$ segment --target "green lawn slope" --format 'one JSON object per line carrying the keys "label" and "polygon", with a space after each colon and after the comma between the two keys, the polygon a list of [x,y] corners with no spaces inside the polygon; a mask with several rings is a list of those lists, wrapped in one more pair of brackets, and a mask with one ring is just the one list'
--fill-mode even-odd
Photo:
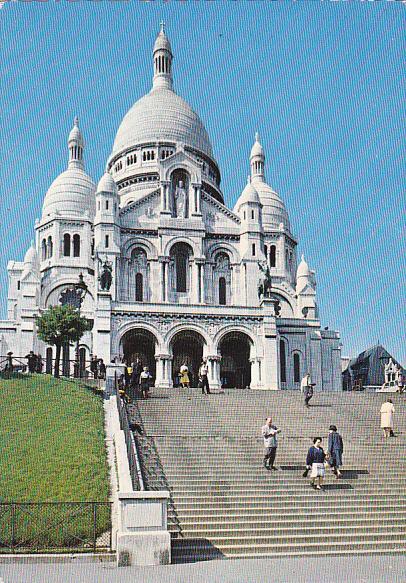
{"label": "green lawn slope", "polygon": [[109,501],[109,480],[103,428],[103,403],[100,397],[78,382],[55,379],[48,375],[16,375],[10,379],[0,378],[0,502],[87,501]]}

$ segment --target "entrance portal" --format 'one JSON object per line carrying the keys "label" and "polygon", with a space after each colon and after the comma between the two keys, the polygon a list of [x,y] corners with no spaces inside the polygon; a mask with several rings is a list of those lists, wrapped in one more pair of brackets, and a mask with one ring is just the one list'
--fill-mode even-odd
{"label": "entrance portal", "polygon": [[177,333],[172,340],[171,345],[173,357],[172,370],[173,382],[174,386],[179,386],[179,375],[180,367],[185,364],[189,370],[190,387],[196,387],[198,383],[198,371],[203,358],[203,347],[205,342],[202,336],[196,332],[191,330]]}
{"label": "entrance portal", "polygon": [[154,381],[156,377],[156,371],[155,350],[156,340],[153,334],[147,330],[139,329],[132,329],[125,334],[122,339],[122,351],[124,355],[124,359],[127,364],[134,363],[138,357],[142,366],[148,366]]}
{"label": "entrance portal", "polygon": [[223,388],[245,388],[250,386],[251,380],[251,371],[250,354],[252,343],[249,337],[245,334],[241,332],[229,332],[221,340],[219,344],[219,352],[221,356],[220,373],[221,384]]}

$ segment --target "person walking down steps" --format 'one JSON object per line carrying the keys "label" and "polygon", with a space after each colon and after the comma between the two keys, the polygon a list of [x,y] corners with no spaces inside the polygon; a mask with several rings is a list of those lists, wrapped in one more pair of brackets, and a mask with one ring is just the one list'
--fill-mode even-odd
{"label": "person walking down steps", "polygon": [[330,425],[329,429],[328,446],[328,462],[333,472],[338,479],[342,475],[339,469],[342,465],[343,445],[343,441],[341,435],[339,434],[335,425]]}
{"label": "person walking down steps", "polygon": [[306,465],[307,469],[311,469],[311,473],[310,475],[311,481],[311,485],[314,489],[323,490],[322,483],[325,473],[325,466],[326,454],[321,446],[322,438],[320,437],[315,437],[313,441],[313,445],[309,448],[306,460]]}
{"label": "person walking down steps", "polygon": [[282,431],[272,424],[272,418],[268,417],[265,424],[262,428],[262,434],[264,442],[265,454],[263,462],[264,467],[268,470],[277,470],[277,468],[274,464],[278,445],[277,434]]}
{"label": "person walking down steps", "polygon": [[301,382],[301,392],[303,393],[304,397],[305,406],[308,408],[310,407],[309,402],[312,397],[313,397],[314,391],[313,387],[316,385],[311,382],[311,380],[310,373],[307,373],[303,378]]}
{"label": "person walking down steps", "polygon": [[199,368],[199,386],[202,390],[202,394],[208,394],[212,393],[210,391],[208,377],[208,367],[207,360],[205,359],[204,358]]}

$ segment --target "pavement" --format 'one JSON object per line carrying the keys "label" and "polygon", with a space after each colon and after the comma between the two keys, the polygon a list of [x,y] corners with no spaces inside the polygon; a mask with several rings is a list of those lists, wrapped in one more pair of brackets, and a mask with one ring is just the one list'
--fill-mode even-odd
{"label": "pavement", "polygon": [[212,561],[178,565],[151,567],[116,567],[115,563],[82,563],[70,564],[46,563],[22,564],[16,563],[2,564],[0,559],[0,583],[406,583],[406,554],[402,555],[388,556],[376,555],[366,556],[257,559],[227,560]]}

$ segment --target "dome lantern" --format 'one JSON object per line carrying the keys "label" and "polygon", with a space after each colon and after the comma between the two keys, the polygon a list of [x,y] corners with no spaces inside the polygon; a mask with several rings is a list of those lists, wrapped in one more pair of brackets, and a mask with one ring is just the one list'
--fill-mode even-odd
{"label": "dome lantern", "polygon": [[161,28],[154,45],[153,54],[154,68],[153,89],[160,88],[172,89],[173,85],[172,72],[172,62],[173,56],[170,43],[165,32],[165,24],[162,20],[161,24]]}
{"label": "dome lantern", "polygon": [[265,181],[264,166],[265,160],[265,156],[263,148],[259,141],[259,135],[256,131],[255,138],[255,142],[251,150],[250,157],[251,172],[251,176],[253,181]]}
{"label": "dome lantern", "polygon": [[82,134],[79,128],[79,121],[76,115],[74,119],[74,124],[68,138],[69,155],[69,159],[68,168],[77,168],[84,169],[83,153],[84,147],[84,142]]}

